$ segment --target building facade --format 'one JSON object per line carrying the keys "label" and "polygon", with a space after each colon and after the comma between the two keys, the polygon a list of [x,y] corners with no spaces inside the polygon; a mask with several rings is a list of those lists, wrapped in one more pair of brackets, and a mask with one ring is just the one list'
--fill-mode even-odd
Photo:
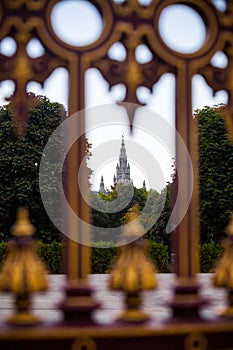
{"label": "building facade", "polygon": [[[127,159],[126,149],[125,144],[124,135],[122,135],[121,147],[120,150],[119,161],[116,166],[116,170],[113,179],[113,186],[117,184],[133,184],[133,179],[131,178],[130,171],[130,165]],[[104,179],[102,175],[100,184],[99,193],[106,193],[105,185],[104,184]],[[146,191],[146,184],[144,179],[142,189],[143,187]]]}
{"label": "building facade", "polygon": [[128,184],[132,183],[133,182],[130,176],[130,166],[127,160],[126,150],[125,145],[124,139],[124,135],[122,135],[122,139],[120,151],[119,160],[116,167],[116,172],[114,175],[113,179],[113,183],[114,185],[119,183]]}

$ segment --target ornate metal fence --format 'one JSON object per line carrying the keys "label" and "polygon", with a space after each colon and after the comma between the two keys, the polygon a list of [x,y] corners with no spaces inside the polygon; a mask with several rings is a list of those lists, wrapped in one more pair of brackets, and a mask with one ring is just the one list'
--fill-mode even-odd
{"label": "ornate metal fence", "polygon": [[[231,0],[226,0],[226,11],[219,11],[210,0],[152,0],[148,6],[142,6],[137,0],[127,0],[121,4],[110,0],[89,0],[98,11],[103,21],[103,29],[97,41],[85,46],[73,46],[63,41],[56,35],[51,22],[51,13],[58,0],[2,0],[0,4],[0,40],[10,36],[16,42],[17,50],[10,58],[0,54],[0,81],[13,80],[15,84],[14,97],[16,112],[14,119],[16,129],[19,135],[25,132],[25,122],[27,118],[26,108],[29,101],[26,92],[27,84],[32,80],[42,84],[58,66],[67,69],[69,76],[69,94],[68,109],[69,116],[85,108],[85,72],[92,67],[97,68],[110,86],[120,83],[125,85],[126,91],[123,101],[140,105],[136,91],[141,86],[151,89],[165,73],[173,73],[175,77],[175,123],[176,129],[183,139],[191,157],[195,170],[193,195],[187,213],[174,233],[175,251],[175,269],[177,277],[173,306],[176,315],[187,313],[192,314],[197,312],[202,302],[199,297],[196,276],[198,269],[199,259],[194,248],[198,246],[199,239],[198,168],[196,133],[192,115],[192,77],[196,74],[202,75],[207,83],[214,91],[225,90],[228,95],[228,101],[224,109],[225,120],[230,136],[233,137],[232,101],[233,95],[232,75],[233,71],[233,4]],[[196,51],[190,54],[177,52],[167,46],[160,34],[159,21],[163,9],[175,4],[185,5],[196,11],[205,23],[206,37],[203,45]],[[89,297],[87,308],[90,312],[96,305],[91,299],[87,278],[90,268],[90,248],[67,238],[67,296],[63,305],[67,318],[73,318],[76,312],[80,313],[79,298]],[[85,137],[80,137],[70,150],[67,161],[68,173],[66,183],[68,200],[76,215],[89,222],[89,209],[80,192],[78,181],[78,170],[85,154]],[[191,178],[191,171],[188,160],[177,142],[176,147],[176,164],[178,174],[183,174],[178,179],[182,192],[178,200],[179,204],[176,215],[180,215],[183,204],[187,202]],[[27,53],[27,45],[32,38],[37,38],[46,50],[40,58],[30,58]],[[126,49],[126,58],[120,62],[110,58],[108,52],[111,46],[119,41]],[[146,45],[152,54],[151,62],[142,64],[136,58],[135,51],[140,44]],[[210,62],[217,51],[223,52],[228,60],[225,68],[216,68]],[[76,229],[79,235],[87,237],[90,233],[85,225],[78,223]],[[75,127],[84,135],[85,127],[84,114],[77,122]],[[134,110],[128,110],[129,127],[134,128]],[[68,215],[66,222],[67,233],[74,224]],[[87,177],[84,172],[81,179],[87,187]],[[72,349],[82,349],[82,345],[77,343]]]}

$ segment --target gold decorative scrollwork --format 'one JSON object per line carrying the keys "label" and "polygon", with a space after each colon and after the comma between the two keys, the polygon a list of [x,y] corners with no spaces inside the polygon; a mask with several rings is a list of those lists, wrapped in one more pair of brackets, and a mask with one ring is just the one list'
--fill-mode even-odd
{"label": "gold decorative scrollwork", "polygon": [[36,0],[38,1],[32,0],[6,0],[4,1],[6,8],[7,8],[11,10],[15,10],[19,9],[25,5],[28,10],[31,10],[36,11],[41,9],[44,7],[46,0]]}
{"label": "gold decorative scrollwork", "polygon": [[2,5],[0,3],[0,24],[2,20]]}
{"label": "gold decorative scrollwork", "polygon": [[95,341],[92,338],[88,337],[82,337],[75,339],[72,344],[71,349],[72,350],[97,350],[97,346]]}
{"label": "gold decorative scrollwork", "polygon": [[[151,43],[155,49],[155,50],[160,51],[162,55],[167,54],[169,61],[170,59],[174,60],[174,57],[180,58],[184,58],[188,60],[193,61],[196,59],[207,59],[204,55],[208,55],[210,50],[215,50],[214,46],[218,44],[219,26],[220,28],[219,20],[219,16],[214,5],[209,2],[205,1],[193,0],[192,1],[186,0],[182,1],[166,0],[158,1],[155,7],[154,24],[155,30],[155,34]],[[195,10],[202,19],[205,24],[206,30],[206,38],[201,48],[194,52],[190,53],[184,53],[178,52],[167,46],[163,40],[160,33],[159,28],[159,21],[162,11],[169,6],[177,4],[181,4],[191,8]],[[156,46],[159,45],[159,50]],[[172,56],[168,55],[171,52]]]}
{"label": "gold decorative scrollwork", "polygon": [[100,0],[94,0],[90,2],[94,5],[101,15],[102,18],[108,20],[103,21],[103,25],[102,32],[100,36],[97,40],[90,44],[82,46],[74,46],[69,44],[65,42],[57,36],[53,29],[51,21],[51,13],[55,6],[58,2],[58,0],[52,0],[48,2],[46,9],[46,23],[49,29],[49,33],[54,41],[58,42],[64,49],[64,46],[67,50],[75,52],[79,54],[87,52],[92,51],[101,47],[105,46],[105,43],[109,38],[112,34],[114,30],[114,24],[113,13],[108,1],[104,2]]}
{"label": "gold decorative scrollwork", "polygon": [[208,343],[207,339],[205,335],[201,333],[191,333],[187,335],[184,341],[184,346],[185,350],[203,350],[207,349],[207,345]]}
{"label": "gold decorative scrollwork", "polygon": [[18,17],[9,17],[4,23],[4,27],[7,34],[12,36],[17,44],[16,54],[11,57],[0,55],[0,81],[7,80],[10,76],[15,83],[14,102],[15,113],[13,121],[16,127],[16,130],[19,135],[23,135],[25,132],[25,123],[28,117],[28,110],[29,102],[26,90],[28,82],[33,80],[43,84],[44,80],[51,74],[53,70],[59,66],[65,66],[65,60],[62,60],[54,55],[47,51],[40,57],[34,58],[29,57],[27,53],[27,45],[31,38],[37,37],[36,31],[40,25],[40,21],[36,18],[29,17],[26,21]]}

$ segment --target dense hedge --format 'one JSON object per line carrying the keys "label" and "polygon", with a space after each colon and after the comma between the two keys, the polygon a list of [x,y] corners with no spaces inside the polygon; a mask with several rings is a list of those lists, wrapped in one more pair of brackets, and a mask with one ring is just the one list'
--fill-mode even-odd
{"label": "dense hedge", "polygon": [[[117,248],[111,247],[111,242],[107,243],[98,242],[92,249],[92,273],[107,273],[117,256]],[[54,242],[50,244],[38,243],[38,251],[42,259],[45,263],[49,272],[55,274],[63,273],[63,244],[59,242]],[[212,272],[217,262],[223,253],[223,248],[218,244],[212,242],[210,243],[206,243],[201,246],[200,253],[201,272]],[[148,253],[149,255],[155,263],[160,273],[170,272],[170,266],[168,248],[163,243],[151,242],[148,247]],[[7,242],[0,242],[0,266],[1,266],[6,257],[7,251]],[[104,246],[106,248],[99,248]]]}
{"label": "dense hedge", "polygon": [[117,248],[112,247],[112,243],[110,242],[96,242],[92,248],[91,249],[91,267],[92,273],[96,274],[97,273],[101,274],[109,272],[109,270],[115,260],[117,256]]}
{"label": "dense hedge", "polygon": [[63,273],[63,251],[64,251],[62,243],[53,241],[51,244],[43,243],[39,242],[38,245],[38,252],[45,264],[47,268],[48,272],[55,274],[59,274]]}
{"label": "dense hedge", "polygon": [[223,253],[223,247],[219,244],[216,243],[212,241],[213,242],[208,243],[204,243],[201,247],[200,252],[200,258],[201,272],[205,273],[212,272],[213,272],[216,265]]}
{"label": "dense hedge", "polygon": [[[109,269],[115,260],[117,256],[117,248],[113,248],[111,245],[111,242],[107,243],[97,242],[92,249],[92,273],[105,273],[109,271]],[[169,263],[169,259],[168,248],[163,243],[151,242],[148,246],[148,253],[160,272],[170,272]],[[103,248],[100,247],[105,247]]]}
{"label": "dense hedge", "polygon": [[7,253],[7,243],[5,242],[1,242],[0,245],[0,267],[1,267],[6,257]]}
{"label": "dense hedge", "polygon": [[170,272],[170,262],[169,258],[168,247],[162,243],[155,242],[151,242],[149,245],[148,250],[149,255],[157,267],[158,271],[162,273],[169,272]]}

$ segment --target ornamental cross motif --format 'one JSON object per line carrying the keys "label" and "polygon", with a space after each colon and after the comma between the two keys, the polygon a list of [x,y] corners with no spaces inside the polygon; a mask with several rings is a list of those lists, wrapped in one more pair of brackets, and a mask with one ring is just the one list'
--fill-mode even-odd
{"label": "ornamental cross motif", "polygon": [[[189,81],[195,73],[201,74],[212,88],[214,92],[224,88],[228,92],[229,100],[226,109],[226,120],[229,131],[232,135],[233,129],[230,113],[230,107],[232,96],[232,65],[231,61],[232,53],[232,1],[226,1],[226,10],[222,12],[216,9],[210,0],[204,2],[203,4],[199,1],[154,0],[147,7],[134,0],[127,0],[120,5],[111,0],[107,1],[104,9],[99,0],[89,1],[98,8],[106,24],[102,35],[103,39],[86,48],[72,47],[61,42],[52,29],[49,14],[58,1],[47,2],[43,0],[37,1],[29,0],[5,1],[0,5],[1,30],[1,39],[7,36],[13,37],[17,44],[17,50],[11,58],[0,55],[1,64],[0,69],[0,82],[11,78],[15,83],[15,90],[16,118],[19,124],[24,122],[27,101],[26,92],[27,83],[33,80],[43,84],[57,66],[69,68],[67,57],[74,55],[83,62],[83,69],[94,67],[98,68],[110,87],[120,83],[125,85],[126,91],[124,98],[118,103],[125,102],[136,104],[128,112],[130,126],[132,127],[135,109],[142,104],[138,98],[137,89],[142,86],[146,87],[151,90],[165,72],[173,73],[178,80],[180,64],[186,65],[186,71],[189,70]],[[160,34],[158,22],[161,12],[168,6],[181,3],[195,9],[205,22],[207,34],[213,39],[206,39],[205,45],[197,52],[187,55],[173,51],[163,41]],[[41,58],[33,59],[27,55],[26,46],[31,38],[38,38],[45,46],[46,52]],[[109,58],[108,51],[115,42],[122,43],[126,51],[126,57],[122,62]],[[211,57],[219,50],[223,51],[229,59],[227,67],[223,70],[213,67],[210,62]],[[150,62],[140,63],[136,58],[135,51],[140,44],[145,44],[153,56]],[[57,45],[48,45],[45,36]],[[65,47],[66,53],[58,53],[61,46]]]}

